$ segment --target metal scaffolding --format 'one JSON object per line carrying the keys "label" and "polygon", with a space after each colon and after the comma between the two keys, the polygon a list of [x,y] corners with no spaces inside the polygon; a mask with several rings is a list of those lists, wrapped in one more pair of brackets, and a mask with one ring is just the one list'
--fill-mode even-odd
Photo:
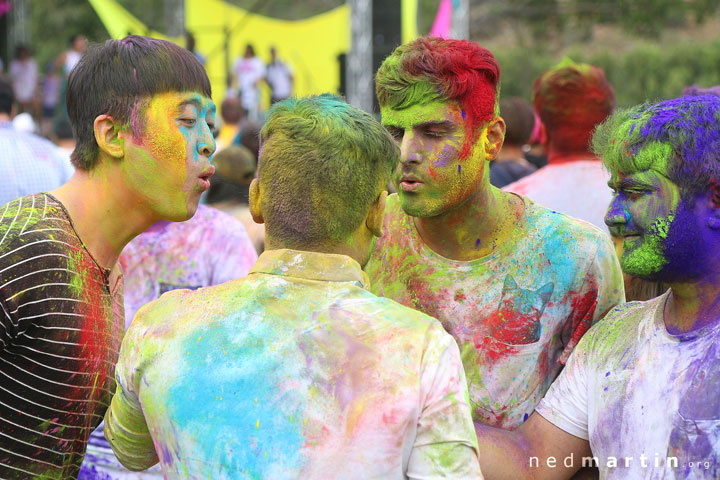
{"label": "metal scaffolding", "polygon": [[371,114],[373,110],[373,100],[372,43],[372,0],[348,0],[351,7],[351,48],[347,56],[346,74],[347,84],[347,102]]}

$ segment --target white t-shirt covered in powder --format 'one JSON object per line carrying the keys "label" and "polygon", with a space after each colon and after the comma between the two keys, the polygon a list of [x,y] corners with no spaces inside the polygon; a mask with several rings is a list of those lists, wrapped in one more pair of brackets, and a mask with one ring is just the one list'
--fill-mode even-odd
{"label": "white t-shirt covered in powder", "polygon": [[405,214],[396,194],[388,198],[384,223],[384,236],[377,240],[373,254],[365,269],[369,276],[373,293],[387,297],[437,318],[459,344],[468,381],[474,419],[485,424],[508,429],[515,429],[530,415],[561,369],[570,353],[584,333],[611,308],[625,299],[619,264],[608,236],[588,223],[551,211],[524,198],[525,212],[512,237],[487,256],[471,261],[456,261],[442,257],[425,245],[415,228],[412,217]]}
{"label": "white t-shirt covered in powder", "polygon": [[566,367],[537,408],[537,412],[553,424],[572,435],[589,440],[603,479],[720,479],[720,341],[720,322],[683,335],[670,335],[665,328],[663,312],[669,293],[646,302],[633,302],[616,309],[585,335],[570,358]]}

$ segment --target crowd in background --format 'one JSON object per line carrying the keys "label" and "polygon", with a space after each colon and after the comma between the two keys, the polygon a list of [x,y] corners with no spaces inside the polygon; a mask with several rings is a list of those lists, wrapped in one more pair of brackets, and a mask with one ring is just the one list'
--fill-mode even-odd
{"label": "crowd in background", "polygon": [[[551,343],[557,358],[541,355],[537,365],[529,362],[525,374],[545,376],[535,383],[547,383],[525,400],[538,402],[586,330],[626,295],[628,300],[646,300],[660,295],[666,287],[660,280],[643,280],[626,274],[622,280],[615,254],[622,256],[622,240],[603,220],[614,196],[607,186],[610,177],[590,144],[595,128],[611,116],[615,107],[615,92],[600,68],[566,60],[543,73],[534,83],[532,103],[517,97],[499,98],[499,113],[483,120],[497,127],[496,149],[488,153],[490,192],[498,198],[510,198],[502,221],[523,221],[533,226],[506,257],[519,257],[504,265],[497,257],[481,269],[462,271],[458,278],[457,265],[441,267],[441,255],[422,257],[428,252],[412,249],[423,241],[410,217],[433,217],[403,214],[395,196],[385,212],[386,234],[372,247],[383,252],[383,261],[405,266],[416,261],[411,279],[389,278],[401,271],[369,261],[365,270],[378,281],[374,288],[398,289],[397,285],[412,291],[412,303],[447,325],[461,310],[475,321],[474,310],[483,300],[464,301],[476,293],[477,284],[498,286],[498,298],[486,301],[503,316],[506,312],[572,318],[572,324],[553,336],[539,330],[529,333],[537,344],[541,337]],[[126,329],[141,307],[174,289],[195,290],[246,276],[265,249],[265,228],[249,205],[252,194],[257,195],[259,137],[265,121],[260,86],[264,81],[270,88],[272,105],[293,96],[293,69],[271,48],[271,62],[265,65],[250,44],[233,64],[230,90],[219,104],[219,117],[209,138],[201,138],[201,150],[211,156],[210,139],[217,145],[210,165],[198,175],[202,182],[213,176],[194,216],[183,222],[158,221],[128,242],[118,259],[125,281],[124,316]],[[62,188],[75,174],[72,164],[83,165],[83,148],[76,147],[65,101],[68,77],[87,52],[87,39],[80,34],[71,39],[67,50],[46,66],[42,79],[28,46],[19,46],[0,84],[0,170],[6,180],[0,187],[0,205],[25,196]],[[90,437],[80,478],[95,478],[89,472],[122,472],[99,427]],[[475,421],[513,430],[528,418],[527,411],[497,413],[473,412]],[[523,290],[521,274],[511,270],[531,263],[543,280],[536,290]],[[381,103],[390,115],[388,130],[401,143],[406,134],[399,115],[384,97]],[[424,275],[425,280],[453,283],[445,290],[412,283]],[[47,194],[44,209],[50,208],[62,218],[62,202]],[[190,51],[201,64],[205,62],[189,34],[183,55]],[[448,299],[437,297],[460,285],[449,307],[433,309]],[[714,94],[716,90],[690,87],[686,95]],[[589,246],[606,249],[591,259],[584,258]],[[454,333],[459,344],[476,342],[459,331]],[[410,192],[418,180],[411,176],[401,181]],[[556,269],[569,268],[572,273],[546,279]],[[567,290],[563,301],[548,302],[552,295],[559,296],[561,287]],[[144,478],[162,478],[159,468],[149,470]],[[109,304],[116,300],[112,288],[101,299]],[[210,87],[201,65],[198,83]],[[373,124],[392,150],[386,131]],[[480,242],[479,237],[468,258],[476,258]],[[291,260],[275,259],[286,268],[294,267]],[[278,169],[274,187],[286,180]],[[322,100],[338,109],[341,99]],[[400,254],[392,242],[409,246]],[[498,231],[516,226],[499,222]],[[469,375],[470,386],[483,382]],[[490,104],[494,102],[497,86],[493,84]],[[582,310],[582,314],[567,314],[566,309]],[[278,207],[291,212],[290,201]],[[454,112],[465,121],[466,110]],[[292,220],[311,222],[299,214]],[[97,262],[85,270],[102,269]],[[464,175],[459,166],[451,175]],[[265,297],[286,298],[273,292]],[[201,107],[209,114],[209,107],[194,100]],[[107,282],[112,273],[102,271]],[[515,294],[510,304],[505,296]],[[514,213],[517,207],[525,216]]]}

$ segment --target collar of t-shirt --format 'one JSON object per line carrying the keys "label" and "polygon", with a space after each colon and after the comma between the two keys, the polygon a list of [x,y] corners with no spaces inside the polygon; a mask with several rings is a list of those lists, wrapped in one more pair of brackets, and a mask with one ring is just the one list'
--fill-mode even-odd
{"label": "collar of t-shirt", "polygon": [[665,307],[670,295],[671,291],[669,288],[664,294],[651,301],[657,302],[655,311],[653,317],[653,322],[657,331],[666,339],[675,342],[686,342],[704,338],[715,338],[720,332],[720,321],[714,322],[694,330],[678,334],[672,334],[668,331],[664,321],[664,315]]}
{"label": "collar of t-shirt", "polygon": [[263,252],[248,274],[260,273],[299,278],[310,280],[334,282],[352,282],[363,288],[367,289],[369,285],[368,277],[362,270],[358,262],[346,255],[332,254],[284,249],[276,249]]}

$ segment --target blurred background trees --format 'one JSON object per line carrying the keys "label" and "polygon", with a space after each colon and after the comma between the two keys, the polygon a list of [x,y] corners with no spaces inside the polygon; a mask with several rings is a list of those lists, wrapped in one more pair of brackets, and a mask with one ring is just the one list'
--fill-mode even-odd
{"label": "blurred background trees", "polygon": [[[542,71],[569,55],[573,60],[593,63],[603,68],[616,89],[619,106],[678,95],[684,87],[694,83],[704,86],[720,84],[720,0],[470,0],[470,38],[492,50],[502,66],[502,94],[530,98],[532,83]],[[24,0],[28,3],[31,47],[40,68],[67,47],[69,36],[81,32],[94,42],[107,40],[108,34],[88,2],[83,0]],[[321,13],[342,4],[342,0],[226,0],[233,4],[264,15],[286,19],[298,19]],[[168,26],[167,0],[117,0],[121,4],[152,29],[165,32]],[[420,34],[429,32],[439,0],[419,0],[418,25]],[[4,62],[8,64],[7,52],[2,52]]]}

